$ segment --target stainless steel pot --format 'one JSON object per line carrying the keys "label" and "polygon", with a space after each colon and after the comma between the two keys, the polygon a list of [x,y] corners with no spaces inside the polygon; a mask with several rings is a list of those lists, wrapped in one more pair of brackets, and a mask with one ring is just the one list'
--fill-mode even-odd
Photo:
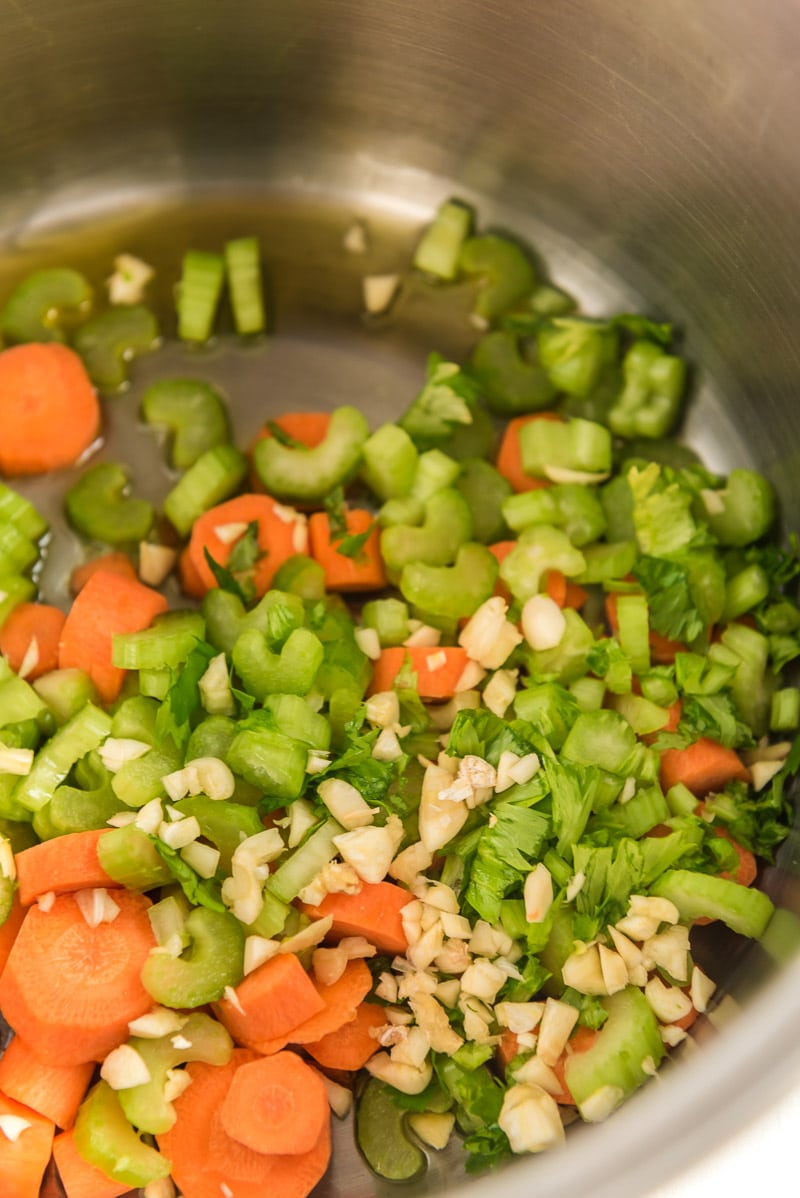
{"label": "stainless steel pot", "polygon": [[[798,526],[800,418],[796,401],[800,371],[800,230],[796,215],[800,170],[796,125],[800,102],[800,6],[793,0],[634,3],[630,0],[393,0],[72,0],[0,0],[0,280],[17,276],[36,261],[95,261],[111,248],[159,249],[164,260],[211,231],[261,223],[268,234],[283,324],[295,349],[269,357],[263,385],[250,362],[247,387],[279,388],[282,407],[312,386],[332,403],[370,393],[377,409],[397,410],[431,343],[423,305],[377,339],[358,325],[358,275],[341,261],[340,235],[353,215],[366,218],[375,234],[371,268],[392,269],[437,201],[453,192],[477,203],[484,222],[517,229],[540,249],[554,276],[596,314],[622,302],[674,318],[686,331],[686,350],[699,368],[698,397],[686,434],[714,467],[748,461],[767,471],[778,486],[787,527]],[[698,1048],[603,1126],[578,1129],[563,1152],[520,1161],[497,1178],[468,1180],[451,1161],[439,1163],[412,1193],[614,1198],[643,1194],[749,1120],[800,1074],[796,1013],[800,848],[793,836],[765,883],[783,911],[764,946],[718,941],[711,953],[728,998],[698,1032]],[[324,1198],[362,1198],[387,1192],[360,1167],[344,1127]],[[177,205],[182,233],[167,247],[156,232]],[[225,357],[209,356],[209,371],[225,375]],[[257,417],[245,407],[238,412],[245,432]],[[723,1029],[720,1016],[742,1007]]]}

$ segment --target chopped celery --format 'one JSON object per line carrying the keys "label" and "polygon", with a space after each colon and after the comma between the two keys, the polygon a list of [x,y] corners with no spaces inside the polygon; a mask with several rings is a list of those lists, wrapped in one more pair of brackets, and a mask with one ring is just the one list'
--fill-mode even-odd
{"label": "chopped celery", "polygon": [[93,292],[88,280],[79,272],[70,268],[47,268],[33,272],[22,280],[12,292],[0,314],[0,332],[9,342],[52,341],[67,341],[64,325],[86,316],[92,301]]}
{"label": "chopped celery", "polygon": [[178,336],[183,340],[193,342],[206,342],[211,335],[224,280],[224,259],[220,254],[195,250],[187,252],[183,258],[181,279],[178,288],[177,300],[178,314]]}
{"label": "chopped celery", "polygon": [[79,1108],[74,1131],[75,1145],[83,1159],[102,1172],[108,1178],[133,1188],[146,1186],[152,1182],[170,1176],[171,1162],[138,1136],[125,1116],[117,1093],[104,1081],[98,1081]]}
{"label": "chopped celery", "polygon": [[152,952],[143,965],[141,979],[144,987],[157,1003],[180,1009],[190,1009],[204,1006],[221,998],[226,987],[238,985],[243,975],[244,930],[238,920],[230,913],[197,906],[187,916],[184,927],[190,944],[177,959],[166,953]]}
{"label": "chopped celery", "polygon": [[149,628],[137,632],[115,635],[112,645],[112,662],[123,669],[151,669],[160,666],[176,667],[185,661],[197,641],[202,640],[205,632],[205,622],[200,612],[185,610],[173,610],[158,617]]}
{"label": "chopped celery", "polygon": [[457,275],[461,248],[470,231],[473,219],[471,210],[459,201],[447,200],[440,205],[431,224],[425,229],[415,251],[412,263],[418,270],[445,280],[453,280]]}
{"label": "chopped celery", "polygon": [[233,495],[237,491],[247,472],[247,463],[244,455],[232,445],[223,444],[207,449],[190,465],[183,476],[167,494],[163,504],[164,512],[176,530],[182,535],[187,535],[195,522],[205,511]]}
{"label": "chopped celery", "polygon": [[342,406],[332,412],[327,434],[315,448],[285,446],[273,436],[259,439],[253,451],[253,461],[256,472],[269,494],[281,500],[310,502],[321,500],[336,487],[349,481],[360,465],[363,446],[369,435],[369,427],[366,419],[356,407]]}
{"label": "chopped celery", "polygon": [[67,493],[65,502],[69,519],[74,528],[86,537],[113,545],[121,545],[138,542],[146,538],[154,519],[154,510],[149,501],[129,494],[129,477],[127,469],[118,463],[102,462],[89,467]]}
{"label": "chopped celery", "polygon": [[154,349],[159,339],[158,323],[154,314],[143,305],[125,305],[117,306],[90,319],[80,327],[73,340],[74,347],[83,360],[90,378],[100,391],[109,394],[119,391],[128,380],[128,362],[134,357]]}
{"label": "chopped celery", "polygon": [[226,271],[236,329],[240,335],[250,335],[263,332],[266,326],[259,243],[257,237],[244,237],[229,241],[225,244],[224,253]]}
{"label": "chopped celery", "polygon": [[216,389],[203,380],[179,378],[156,381],[148,387],[142,398],[142,413],[147,424],[166,427],[173,436],[170,460],[175,469],[184,470],[190,467],[203,453],[227,441],[229,436],[228,417],[224,401]]}

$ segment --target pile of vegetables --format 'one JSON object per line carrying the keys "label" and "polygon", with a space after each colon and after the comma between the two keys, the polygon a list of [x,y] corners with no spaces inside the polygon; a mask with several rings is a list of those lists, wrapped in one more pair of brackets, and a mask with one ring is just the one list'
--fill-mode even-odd
{"label": "pile of vegetables", "polygon": [[[91,283],[68,267],[35,272],[16,287],[0,316],[0,561],[0,1010],[14,1034],[0,1060],[0,1187],[6,1198],[35,1198],[52,1156],[67,1198],[112,1198],[140,1186],[147,1197],[302,1197],[324,1176],[331,1152],[330,1119],[355,1109],[355,1136],[366,1162],[384,1179],[409,1180],[457,1134],[471,1170],[560,1144],[572,1117],[599,1122],[645,1082],[714,1000],[715,986],[693,954],[692,926],[717,919],[741,937],[761,938],[775,909],[755,883],[788,831],[788,784],[800,762],[800,696],[783,674],[800,652],[800,610],[791,593],[800,562],[774,540],[775,502],[769,481],[745,467],[719,477],[676,441],[688,373],[668,327],[631,314],[589,320],[559,288],[538,280],[526,249],[506,236],[475,232],[470,208],[448,200],[415,247],[411,271],[443,296],[472,279],[475,347],[464,364],[431,353],[423,386],[397,421],[373,429],[357,405],[270,417],[252,445],[238,447],[223,395],[199,378],[163,378],[142,393],[140,419],[158,435],[174,479],[159,509],[137,494],[126,465],[97,453],[110,397],[125,386],[134,356],[158,349],[159,320],[141,301],[152,271],[130,255],[118,260],[107,309],[93,314]],[[213,334],[226,285],[238,335],[256,337],[266,329],[259,245],[245,237],[217,252],[188,252],[178,291],[177,337],[202,344]],[[26,495],[25,478],[81,461],[63,497],[68,521],[87,547],[65,611],[38,592],[48,525]],[[404,280],[366,280],[364,296],[389,304]],[[166,597],[176,575],[182,601]]]}

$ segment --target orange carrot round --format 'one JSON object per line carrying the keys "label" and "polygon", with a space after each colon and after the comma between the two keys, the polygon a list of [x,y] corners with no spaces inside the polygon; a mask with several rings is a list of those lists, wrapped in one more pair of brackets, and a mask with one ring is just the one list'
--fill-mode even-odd
{"label": "orange carrot round", "polygon": [[10,910],[5,920],[0,925],[0,974],[1,974],[23,922],[25,915],[25,909],[22,905],[19,898],[19,891],[17,890],[14,895]]}
{"label": "orange carrot round", "polygon": [[128,555],[121,551],[111,551],[93,558],[74,568],[70,574],[70,590],[73,595],[77,594],[95,573],[102,571],[113,573],[135,580],[137,576],[135,567]]}
{"label": "orange carrot round", "polygon": [[324,1069],[349,1072],[361,1069],[380,1047],[372,1032],[386,1024],[386,1010],[376,1003],[362,1002],[357,1010],[355,1017],[313,1043],[306,1043],[303,1048]]}
{"label": "orange carrot round", "polygon": [[363,959],[349,961],[340,979],[329,985],[313,983],[323,1004],[323,1008],[303,1022],[294,1026],[284,1037],[255,1042],[251,1045],[264,1055],[271,1055],[283,1048],[285,1044],[302,1045],[315,1042],[323,1036],[335,1031],[354,1018],[360,1004],[369,992],[372,985],[371,973]]}
{"label": "orange carrot round", "polygon": [[324,568],[326,590],[338,592],[358,592],[384,589],[387,584],[386,572],[380,551],[380,536],[378,526],[372,514],[368,510],[352,508],[346,511],[347,535],[360,535],[370,531],[359,551],[352,557],[338,552],[343,538],[331,539],[330,523],[327,512],[314,512],[308,520],[310,555]]}
{"label": "orange carrot round", "polygon": [[182,567],[182,578],[193,588],[202,588],[201,595],[218,585],[205,556],[206,549],[216,563],[226,567],[236,540],[226,540],[227,532],[232,526],[256,523],[258,527],[258,545],[262,555],[254,567],[253,582],[256,594],[261,597],[268,589],[277,570],[291,555],[307,550],[307,536],[304,524],[287,515],[288,509],[265,494],[247,493],[226,501],[208,510],[194,523],[188,546],[188,568]]}
{"label": "orange carrot round", "polygon": [[0,979],[0,1008],[11,1027],[23,1038],[39,1059],[65,1066],[101,1059],[128,1038],[128,1023],[151,1009],[152,1000],[140,981],[141,970],[155,942],[147,914],[150,901],[141,894],[118,889],[113,897],[120,910],[114,921],[89,927],[73,895],[58,897],[47,913],[36,906],[29,908]]}
{"label": "orange carrot round", "polygon": [[[313,982],[296,955],[287,953],[272,958],[246,976],[236,989],[236,1002],[223,998],[215,1005],[216,1013],[236,1041],[247,1046],[286,1037],[293,1029],[324,1009],[325,1004]],[[284,1038],[278,1047],[283,1047],[288,1040]]]}
{"label": "orange carrot round", "polygon": [[678,783],[683,783],[695,796],[702,797],[710,792],[720,790],[729,782],[735,780],[749,781],[749,772],[734,750],[726,747],[704,736],[684,749],[668,749],[662,752],[660,763],[660,785],[665,792]]}
{"label": "orange carrot round", "polygon": [[80,1104],[85,1096],[94,1068],[94,1062],[68,1066],[62,1066],[40,1060],[21,1037],[16,1034],[0,1057],[0,1091],[49,1119],[60,1129],[72,1128]]}
{"label": "orange carrot round", "polygon": [[51,891],[62,894],[95,887],[114,887],[118,885],[106,873],[100,864],[97,853],[97,842],[107,829],[102,828],[73,833],[51,839],[32,846],[16,854],[16,859],[20,902],[27,907],[39,896]]}
{"label": "orange carrot round", "polygon": [[221,1123],[228,1135],[256,1152],[298,1155],[311,1151],[321,1135],[330,1115],[326,1089],[319,1075],[294,1053],[283,1051],[242,1065],[236,1070],[220,1111]]}
{"label": "orange carrot round", "polygon": [[457,685],[468,662],[466,650],[459,646],[432,647],[414,646],[399,646],[382,649],[380,656],[373,664],[373,673],[368,693],[372,694],[391,690],[398,674],[408,659],[417,677],[417,690],[421,698],[432,700],[445,700],[453,697]]}
{"label": "orange carrot round", "polygon": [[112,664],[112,643],[114,634],[138,631],[149,627],[155,616],[167,610],[168,602],[162,594],[136,580],[102,570],[93,574],[77,596],[67,616],[62,632],[59,650],[59,668],[76,667],[84,669],[89,675],[104,703],[111,703],[118,695],[126,672]]}
{"label": "orange carrot round", "polygon": [[5,1115],[23,1119],[29,1124],[16,1139],[7,1138],[0,1131],[0,1192],[4,1198],[39,1198],[41,1183],[51,1155],[55,1129],[52,1121],[0,1093],[0,1116]]}
{"label": "orange carrot round", "polygon": [[100,424],[100,408],[97,396],[80,357],[71,349],[58,343],[30,343],[11,347],[0,352],[0,406],[3,422],[3,433],[0,439],[0,471],[8,475],[38,474],[72,465],[90,446],[98,435]]}
{"label": "orange carrot round", "polygon": [[28,666],[24,675],[27,680],[33,680],[57,667],[59,642],[66,616],[60,609],[50,604],[22,602],[15,607],[0,628],[0,651],[8,660],[14,672],[19,672],[24,664]]}
{"label": "orange carrot round", "polygon": [[347,936],[363,936],[381,952],[404,955],[408,946],[400,912],[413,898],[408,891],[388,880],[376,883],[365,883],[357,894],[330,893],[316,906],[303,905],[302,909],[313,919],[321,919],[331,915],[333,923],[328,939],[337,940]]}

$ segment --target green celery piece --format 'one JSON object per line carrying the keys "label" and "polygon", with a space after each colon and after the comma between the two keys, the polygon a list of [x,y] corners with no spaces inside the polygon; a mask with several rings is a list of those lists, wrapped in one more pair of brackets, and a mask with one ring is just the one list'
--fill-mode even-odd
{"label": "green celery piece", "polygon": [[393,1183],[410,1181],[424,1172],[427,1164],[425,1154],[406,1132],[406,1112],[398,1106],[393,1097],[394,1091],[390,1086],[371,1077],[360,1096],[356,1109],[356,1137],[358,1145],[367,1163],[376,1175]]}
{"label": "green celery piece", "polygon": [[342,406],[332,412],[327,434],[321,443],[313,448],[285,446],[273,437],[264,437],[258,441],[253,451],[253,464],[259,478],[270,495],[283,501],[319,502],[338,486],[348,482],[360,466],[363,447],[369,435],[369,428],[366,418],[356,407]]}
{"label": "green celery piece", "polygon": [[101,744],[111,731],[111,717],[105,712],[92,704],[87,704],[62,726],[37,752],[30,773],[19,780],[14,797],[31,812],[37,811],[50,801],[57,786],[63,782],[70,770],[78,760]]}
{"label": "green celery piece", "polygon": [[15,607],[21,603],[33,600],[36,595],[36,585],[30,578],[12,573],[0,573],[0,627],[3,624]]}
{"label": "green celery piece", "polygon": [[162,798],[164,793],[161,778],[182,766],[183,758],[171,741],[165,741],[159,746],[153,748],[139,758],[126,761],[113,776],[112,788],[122,804],[134,808],[140,808],[154,798]]}
{"label": "green celery piece", "polygon": [[259,243],[256,236],[233,239],[225,243],[224,251],[225,265],[236,331],[243,336],[264,332],[266,326]]}
{"label": "green celery piece", "polygon": [[774,681],[768,673],[769,643],[763,634],[740,623],[732,623],[722,632],[719,645],[711,645],[708,655],[711,660],[723,664],[734,664],[723,659],[723,654],[727,652],[733,655],[736,669],[730,684],[734,701],[742,717],[752,730],[755,736],[763,735],[767,730],[771,700],[771,693]]}
{"label": "green celery piece", "polygon": [[474,316],[491,323],[533,291],[536,281],[533,267],[528,256],[520,245],[508,238],[493,234],[485,234],[467,239],[462,246],[459,263],[461,271],[468,275],[480,276],[483,282],[477,293],[473,307]]}
{"label": "green celery piece", "polygon": [[236,493],[247,473],[247,461],[244,455],[231,444],[220,444],[206,450],[189,466],[183,476],[165,496],[163,504],[164,512],[176,530],[183,536],[188,535],[195,521],[206,511]]}
{"label": "green celery piece", "polygon": [[626,437],[662,438],[671,433],[678,419],[686,380],[686,363],[679,357],[665,353],[661,347],[649,340],[636,340],[626,352],[622,365],[624,385],[608,414],[609,426],[616,435]]}
{"label": "green celery piece", "polygon": [[132,358],[153,350],[159,341],[159,327],[155,315],[144,305],[118,305],[86,321],[75,334],[73,346],[82,359],[91,380],[100,391],[109,394],[120,391],[128,381],[128,364]]}
{"label": "green celery piece", "polygon": [[62,325],[86,315],[91,304],[93,293],[88,280],[78,271],[68,268],[49,268],[32,272],[17,285],[0,313],[0,333],[10,343],[66,341],[66,335]]}
{"label": "green celery piece", "polygon": [[633,520],[633,495],[627,479],[624,474],[617,474],[598,489],[598,496],[604,511],[606,522],[606,536],[609,542],[629,541],[635,539],[635,528]]}
{"label": "green celery piece", "polygon": [[143,966],[141,978],[144,987],[157,1003],[179,1009],[192,1009],[220,999],[227,986],[236,986],[243,976],[244,929],[234,915],[197,906],[187,916],[184,928],[190,944],[178,959],[162,953],[151,953]]}
{"label": "green celery piece", "polygon": [[411,437],[418,449],[423,450],[434,448],[446,442],[458,429],[469,428],[475,420],[475,403],[477,399],[477,388],[473,379],[457,363],[445,360],[439,353],[430,353],[426,365],[426,382],[396,423]]}
{"label": "green celery piece", "polygon": [[633,797],[623,804],[615,803],[595,815],[590,821],[587,830],[591,833],[597,829],[607,829],[636,840],[644,836],[654,828],[666,822],[672,813],[659,786],[655,785],[639,789]]}
{"label": "green celery piece", "polygon": [[[14,798],[14,793],[18,780],[14,775],[6,774],[0,774],[0,820],[8,820],[17,823],[23,823],[31,821],[31,812]],[[41,838],[37,835],[37,840]]]}
{"label": "green celery piece", "polygon": [[575,581],[581,585],[603,583],[623,578],[632,571],[638,556],[638,548],[635,541],[610,542],[587,545],[582,549],[586,567],[575,576]]}
{"label": "green celery piece", "polygon": [[158,738],[156,727],[159,704],[155,699],[140,694],[128,696],[121,701],[115,709],[112,720],[112,738],[127,738],[144,742],[155,747]]}
{"label": "green celery piece", "polygon": [[[87,672],[75,667],[68,667],[51,671],[37,678],[32,684],[35,691],[47,706],[58,725],[64,724],[88,702],[97,703],[96,689]],[[0,695],[2,695],[2,685],[0,685]]]}
{"label": "green celery piece", "polygon": [[615,711],[601,710],[578,715],[571,728],[561,749],[561,757],[580,765],[593,766],[620,775],[626,774],[636,745],[636,736],[627,721]]}
{"label": "green celery piece", "polygon": [[[732,470],[723,489],[713,492],[714,501],[709,500],[701,493],[701,515],[707,524],[712,535],[724,546],[742,547],[756,541],[768,531],[774,522],[776,511],[774,491],[769,481],[761,474],[752,470],[740,468]],[[721,503],[722,511],[716,510]]]}
{"label": "green celery piece", "polygon": [[97,849],[98,860],[106,873],[115,881],[130,889],[145,891],[168,884],[173,878],[167,865],[156,849],[151,837],[134,825],[130,824],[119,828],[111,828],[98,840]]}
{"label": "green celery piece", "polygon": [[[62,785],[57,788],[47,806],[34,815],[34,825],[40,833],[42,839],[78,832],[106,827],[109,819],[120,811],[120,804],[108,783],[93,789],[81,789],[74,786]],[[39,816],[44,816],[44,823],[39,825]]]}
{"label": "green celery piece", "polygon": [[595,491],[581,484],[570,483],[509,495],[502,507],[503,515],[510,528],[517,532],[536,524],[547,524],[563,528],[566,534],[578,549],[595,541],[604,534],[606,527],[604,511]]}
{"label": "green celery piece", "polygon": [[262,790],[267,808],[271,810],[300,796],[306,782],[307,747],[289,736],[263,728],[255,729],[243,729],[236,734],[226,757],[227,764],[237,774]]}
{"label": "green celery piece", "polygon": [[[225,760],[237,730],[235,719],[222,715],[212,715],[200,720],[193,729],[186,746],[185,759],[189,761],[199,757],[209,756],[218,757]],[[231,802],[249,807],[256,807],[261,799],[261,790],[237,776]]]}
{"label": "green celery piece", "polygon": [[512,493],[512,487],[491,463],[481,458],[469,458],[462,461],[460,474],[455,481],[455,486],[467,503],[472,521],[474,539],[486,545],[505,539],[508,535],[508,528],[504,515],[504,504]]}
{"label": "green celery piece", "polygon": [[651,1074],[648,1063],[657,1068],[664,1055],[665,1050],[657,1021],[641,989],[629,986],[613,995],[601,1000],[608,1015],[594,1042],[586,1051],[568,1056],[565,1071],[566,1084],[584,1118],[589,1118],[589,1109],[582,1109],[591,1097],[603,1088],[617,1099],[617,1105],[648,1080]]}
{"label": "green celery piece", "polygon": [[153,669],[161,666],[176,667],[184,662],[197,641],[203,639],[205,634],[205,622],[201,613],[193,610],[173,610],[157,616],[150,628],[131,633],[117,634],[112,638],[112,663],[124,669]]}
{"label": "green celery piece", "polygon": [[74,1130],[75,1144],[81,1156],[109,1178],[132,1188],[143,1187],[156,1180],[168,1177],[171,1171],[171,1162],[158,1151],[141,1140],[128,1121],[122,1109],[118,1094],[102,1079],[90,1091],[79,1109]]}
{"label": "green celery piece", "polygon": [[568,536],[560,529],[550,525],[542,524],[525,530],[521,533],[515,546],[500,564],[499,576],[507,585],[516,599],[524,601],[538,593],[543,575],[549,570],[559,570],[568,577],[574,577],[584,572],[585,560],[583,553],[573,545]]}
{"label": "green celery piece", "polygon": [[558,646],[547,650],[531,650],[526,654],[531,675],[537,679],[550,678],[562,685],[568,685],[586,673],[588,655],[595,642],[593,631],[574,609],[564,609],[565,631]]}
{"label": "green celery piece", "polygon": [[684,870],[671,870],[660,876],[649,890],[651,894],[669,899],[677,907],[682,921],[691,922],[700,918],[719,919],[735,932],[756,939],[762,936],[774,912],[774,905],[767,895],[758,890],[721,877]]}
{"label": "green celery piece", "polygon": [[476,542],[467,542],[458,548],[455,563],[450,566],[433,566],[420,562],[411,562],[403,568],[399,583],[400,591],[408,602],[433,616],[457,620],[472,615],[482,603],[492,595],[498,572],[497,560],[486,547]]}
{"label": "green celery piece", "polygon": [[322,566],[307,554],[294,554],[281,564],[273,578],[274,589],[294,594],[305,600],[313,601],[322,599],[325,594],[325,574]]}
{"label": "green celery piece", "polygon": [[213,800],[205,795],[197,794],[178,801],[174,806],[184,816],[197,818],[202,836],[213,843],[220,853],[220,868],[226,873],[230,873],[232,856],[241,841],[264,831],[264,826],[256,809],[230,800]]}
{"label": "green celery piece", "polygon": [[37,560],[39,556],[39,548],[37,544],[25,536],[16,524],[3,519],[0,523],[0,574],[21,574],[27,571]]}
{"label": "green celery piece", "polygon": [[574,310],[576,306],[575,300],[567,293],[561,289],[550,284],[542,283],[534,291],[530,298],[529,303],[531,310],[539,316],[550,317],[562,316]]}
{"label": "green celery piece", "polygon": [[295,909],[271,893],[266,886],[263,892],[263,904],[255,921],[245,927],[247,935],[257,935],[269,939],[276,938],[283,933],[290,915],[296,914]]}
{"label": "green celery piece", "polygon": [[771,732],[795,731],[800,725],[800,693],[795,687],[787,687],[774,691],[771,700],[769,727]]}
{"label": "green celery piece", "polygon": [[633,498],[632,516],[640,552],[656,557],[668,557],[687,549],[697,540],[699,531],[691,510],[694,497],[692,492],[675,481],[665,484],[661,467],[654,461],[641,470],[634,466],[629,468],[627,476]]}
{"label": "green celery piece", "polygon": [[361,470],[361,478],[381,502],[408,494],[414,481],[419,455],[417,448],[408,433],[397,424],[384,423],[365,442],[363,448],[363,464]]}
{"label": "green celery piece", "polygon": [[38,541],[48,529],[48,523],[29,500],[0,481],[0,523],[10,523],[26,538],[31,541]]}
{"label": "green celery piece", "polygon": [[230,433],[228,415],[224,400],[215,388],[205,381],[191,378],[176,378],[157,381],[149,386],[142,397],[142,414],[147,424],[166,427],[172,436],[170,462],[175,469],[186,470],[205,452],[228,441]]}
{"label": "green celery piece", "polygon": [[0,656],[0,729],[31,719],[40,721],[47,710],[44,700],[30,683],[14,674],[4,657]]}
{"label": "green celery piece", "polygon": [[521,428],[519,438],[522,465],[525,472],[535,477],[548,478],[553,470],[569,470],[593,474],[610,472],[612,464],[612,438],[607,428],[597,422],[574,417],[565,422],[539,420],[528,423]]}
{"label": "green celery piece", "polygon": [[165,1100],[164,1091],[169,1071],[187,1062],[198,1061],[217,1066],[223,1066],[229,1062],[233,1053],[233,1041],[224,1026],[207,1014],[195,1011],[187,1017],[177,1036],[173,1034],[157,1038],[131,1037],[127,1044],[144,1060],[150,1074],[148,1082],[119,1091],[120,1104],[126,1117],[140,1132],[158,1135],[170,1130],[177,1118],[173,1103]]}
{"label": "green celery piece", "polygon": [[338,850],[333,838],[341,834],[344,830],[338,822],[329,818],[314,831],[269,877],[266,884],[266,890],[284,903],[290,903],[298,896],[299,892],[315,878],[322,868],[337,856]]}
{"label": "green celery piece", "polygon": [[756,607],[768,597],[771,589],[767,572],[755,562],[739,571],[728,579],[725,603],[721,619],[726,623],[736,619]]}
{"label": "green celery piece", "polygon": [[470,369],[478,381],[487,405],[494,413],[509,417],[539,411],[549,406],[555,397],[556,390],[542,366],[527,359],[522,352],[520,339],[512,330],[498,329],[489,332],[480,339],[471,356]]}
{"label": "green celery piece", "polygon": [[575,699],[581,711],[592,711],[600,709],[604,704],[606,689],[604,679],[588,676],[575,679],[569,686],[569,692]]}
{"label": "green celery piece", "polygon": [[619,594],[617,598],[616,605],[618,624],[618,639],[623,652],[630,662],[632,671],[637,675],[646,672],[650,668],[649,621],[648,602],[644,595],[633,594]]}
{"label": "green celery piece", "polygon": [[579,399],[587,399],[598,386],[604,373],[617,362],[619,340],[617,331],[612,327],[576,317],[556,317],[537,333],[537,346],[539,359],[557,390]]}
{"label": "green celery piece", "polygon": [[221,254],[193,250],[187,252],[183,258],[181,279],[178,288],[178,335],[181,340],[196,342],[206,342],[211,335],[224,280],[225,265]]}
{"label": "green celery piece", "polygon": [[445,488],[432,495],[424,504],[424,522],[418,527],[398,523],[382,530],[380,542],[381,552],[388,570],[397,573],[406,565],[417,562],[433,566],[449,565],[455,560],[459,546],[471,538],[472,522],[468,506],[462,495],[454,488]]}
{"label": "green celery piece", "polygon": [[[38,839],[30,823],[26,820],[13,820],[5,816],[0,815],[0,835],[8,840],[14,853],[18,853],[38,843]],[[6,879],[13,894],[14,886],[10,879]]]}
{"label": "green celery piece", "polygon": [[414,253],[413,266],[424,273],[448,281],[455,279],[458,273],[461,248],[470,231],[473,220],[473,214],[470,208],[457,200],[446,200],[439,206],[433,220],[424,231]]}
{"label": "green celery piece", "polygon": [[318,636],[306,628],[294,628],[278,653],[272,652],[263,633],[254,627],[241,631],[234,644],[232,653],[234,666],[248,692],[261,701],[269,694],[280,693],[305,695],[311,690],[317,673],[324,659],[324,648]]}
{"label": "green celery piece", "polygon": [[397,525],[406,525],[416,527],[422,524],[425,517],[425,508],[423,502],[413,495],[387,500],[379,509],[377,519],[380,528],[388,528]]}
{"label": "green celery piece", "polygon": [[294,694],[273,693],[264,698],[264,710],[273,717],[278,730],[317,750],[326,751],[330,748],[331,734],[330,724],[324,715],[311,709],[305,697]]}
{"label": "green celery piece", "polygon": [[697,806],[697,798],[683,783],[676,783],[666,792],[665,799],[671,816],[693,816]]}
{"label": "green celery piece", "polygon": [[620,714],[633,729],[637,736],[648,735],[665,727],[669,718],[668,709],[640,695],[630,693],[614,696],[612,703],[613,709]]}
{"label": "green celery piece", "polygon": [[457,424],[452,431],[441,443],[441,447],[450,457],[459,462],[473,458],[492,459],[497,449],[498,437],[497,428],[495,419],[484,404],[478,399],[467,401],[472,418],[470,424]]}
{"label": "green celery piece", "polygon": [[68,517],[73,527],[86,537],[113,545],[122,545],[141,541],[146,538],[154,520],[154,509],[148,500],[128,495],[129,477],[126,467],[118,463],[100,462],[88,467],[73,486],[67,491],[65,502]]}
{"label": "green celery piece", "polygon": [[361,619],[364,627],[376,629],[382,647],[402,645],[410,634],[408,625],[409,613],[408,605],[402,600],[392,597],[369,600],[362,608]]}
{"label": "green celery piece", "polygon": [[432,495],[455,484],[461,472],[460,464],[437,447],[419,453],[416,471],[411,485],[410,496],[424,504]]}
{"label": "green celery piece", "polygon": [[524,688],[517,693],[513,703],[514,711],[517,717],[531,723],[548,741],[556,751],[560,750],[571,728],[580,713],[577,701],[564,687],[552,682],[546,682]]}

